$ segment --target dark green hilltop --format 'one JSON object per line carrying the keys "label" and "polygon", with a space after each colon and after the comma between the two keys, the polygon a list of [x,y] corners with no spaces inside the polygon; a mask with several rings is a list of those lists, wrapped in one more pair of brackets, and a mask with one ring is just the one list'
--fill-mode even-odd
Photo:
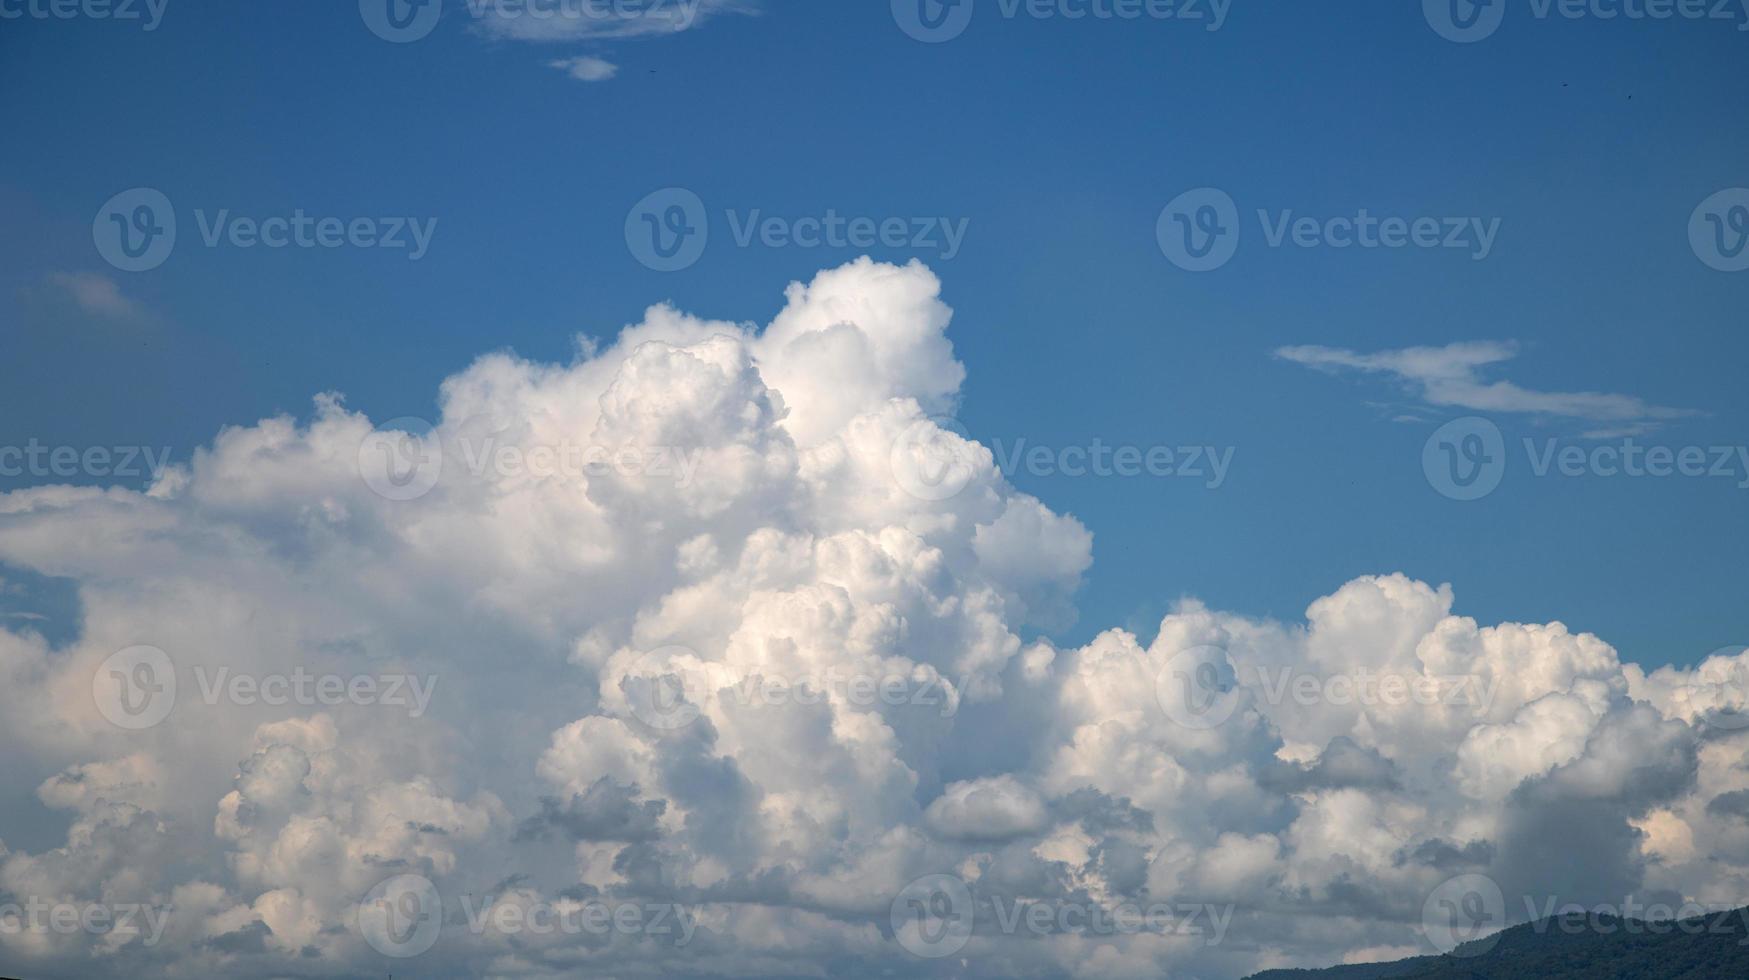
{"label": "dark green hilltop", "polygon": [[1246,980],[1541,980],[1749,980],[1749,907],[1677,921],[1649,922],[1605,916],[1560,916],[1514,927],[1443,956],[1424,956],[1387,963],[1349,965],[1320,969],[1277,969],[1256,974]]}

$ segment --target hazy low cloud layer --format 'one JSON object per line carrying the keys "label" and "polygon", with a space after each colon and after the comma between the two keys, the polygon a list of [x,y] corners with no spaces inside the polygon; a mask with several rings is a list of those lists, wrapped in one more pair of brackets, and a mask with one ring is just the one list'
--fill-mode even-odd
{"label": "hazy low cloud layer", "polygon": [[[50,486],[0,495],[0,571],[76,586],[80,630],[53,647],[27,615],[0,620],[0,684],[10,792],[0,798],[0,902],[162,910],[110,928],[0,929],[0,959],[27,976],[934,975],[1239,976],[1263,967],[1428,951],[1423,905],[1453,875],[1487,874],[1511,900],[1621,904],[1627,897],[1740,905],[1749,891],[1743,682],[1749,655],[1719,655],[1694,670],[1644,672],[1600,639],[1556,623],[1482,625],[1457,613],[1453,590],[1387,574],[1337,584],[1293,623],[1262,622],[1183,602],[1149,643],[1116,629],[1075,650],[1029,640],[1037,623],[1059,624],[1092,558],[1089,530],[1006,484],[989,450],[928,419],[952,410],[965,372],[945,335],[950,314],[928,269],[858,261],[788,288],[784,309],[763,330],[653,307],[612,345],[557,366],[491,353],[443,383],[436,429],[416,445],[322,395],[307,425],[283,417],[229,429],[145,493]],[[951,956],[919,958],[917,935],[893,931],[908,884],[946,874],[976,897],[976,925]],[[1006,915],[1030,901],[1052,910],[1160,906],[1197,910],[1196,928],[1093,929],[1083,914],[1019,928]],[[474,924],[482,904],[521,911],[598,904],[642,916],[601,932]],[[406,933],[359,911],[399,875],[427,879],[443,910]]]}

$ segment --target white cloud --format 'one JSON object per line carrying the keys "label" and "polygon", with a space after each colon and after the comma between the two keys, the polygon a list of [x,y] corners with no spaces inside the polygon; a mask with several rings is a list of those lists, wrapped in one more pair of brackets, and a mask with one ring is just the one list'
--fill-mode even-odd
{"label": "white cloud", "polygon": [[591,82],[612,79],[618,73],[618,66],[601,58],[585,56],[566,59],[560,59],[549,62],[549,66],[564,71],[571,77],[580,81]]}
{"label": "white cloud", "polygon": [[1045,828],[1047,814],[1044,801],[1033,791],[1011,776],[1005,776],[953,783],[928,807],[925,817],[932,830],[943,837],[951,839],[994,841],[1035,834]]}
{"label": "white cloud", "polygon": [[1692,411],[1655,405],[1631,395],[1590,392],[1551,392],[1528,389],[1508,381],[1488,381],[1483,378],[1484,369],[1516,358],[1518,351],[1514,344],[1483,341],[1451,344],[1443,347],[1418,347],[1367,353],[1315,345],[1281,347],[1274,352],[1277,357],[1332,373],[1345,370],[1389,376],[1432,406],[1490,413],[1525,413],[1607,424],[1592,434],[1599,436],[1647,431],[1663,422],[1696,414]]}
{"label": "white cloud", "polygon": [[758,6],[751,0],[482,0],[469,3],[478,30],[492,38],[541,43],[618,39],[668,35],[696,28],[713,18],[725,15],[758,13]]}
{"label": "white cloud", "polygon": [[[490,39],[548,45],[589,42],[596,46],[606,42],[670,36],[700,27],[713,18],[726,15],[757,15],[761,10],[756,0],[467,0],[474,31]],[[585,82],[607,81],[618,75],[618,64],[595,55],[579,55],[547,61],[548,66],[566,72],[571,78]]]}
{"label": "white cloud", "polygon": [[[1552,893],[1579,901],[1655,892],[1728,902],[1749,887],[1749,832],[1729,794],[1744,790],[1741,656],[1647,674],[1598,638],[1555,623],[1482,625],[1457,613],[1457,591],[1388,574],[1339,583],[1294,623],[1265,622],[1183,601],[1147,645],[1123,629],[1063,650],[1028,635],[1025,624],[1065,622],[1092,554],[1088,529],[1006,483],[986,448],[951,437],[966,487],[939,502],[911,494],[893,474],[894,441],[955,403],[964,373],[945,334],[951,315],[929,270],[861,259],[789,288],[785,307],[765,329],[653,307],[612,344],[557,365],[491,353],[443,382],[434,432],[442,463],[428,494],[395,501],[372,421],[323,395],[310,418],[228,428],[148,493],[49,486],[0,494],[0,563],[78,582],[82,630],[63,650],[0,621],[0,734],[36,792],[0,796],[0,895],[175,906],[159,944],[132,934],[0,933],[0,949],[28,975],[356,975],[384,968],[360,927],[359,900],[391,875],[425,875],[447,901],[440,945],[396,971],[436,976],[660,973],[908,975],[924,966],[889,936],[892,902],[914,877],[952,873],[986,901],[1196,903],[1231,911],[1220,942],[1180,934],[1008,936],[986,923],[961,954],[966,974],[1242,976],[1266,967],[1425,947],[1413,926],[1430,889],[1457,872],[1489,872],[1512,895]],[[515,936],[466,929],[463,902],[490,898],[525,908],[563,902],[681,903],[697,926],[685,944],[632,934]],[[433,701],[417,718],[382,703],[237,701],[200,680],[220,667],[239,675],[429,676]],[[93,702],[108,655],[137,643],[162,648],[177,665],[177,701],[162,725],[120,730]],[[1433,683],[1466,676],[1486,697],[1472,703],[1282,696],[1265,680],[1287,672]],[[1210,668],[1239,682],[1227,720],[1198,727],[1166,708],[1180,651],[1214,647]],[[567,446],[671,450],[698,463],[694,479],[621,464],[544,470],[534,462]],[[524,466],[474,465],[509,452]],[[1555,859],[1577,846],[1583,873]]]}
{"label": "white cloud", "polygon": [[89,313],[119,319],[134,318],[141,314],[141,309],[135,301],[123,295],[119,286],[113,279],[100,274],[84,271],[68,273],[51,273],[48,281],[66,292],[80,308]]}

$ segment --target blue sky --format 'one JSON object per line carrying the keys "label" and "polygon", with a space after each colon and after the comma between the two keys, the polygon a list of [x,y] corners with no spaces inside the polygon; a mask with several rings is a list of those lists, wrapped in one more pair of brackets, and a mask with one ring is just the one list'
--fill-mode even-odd
{"label": "blue sky", "polygon": [[[108,19],[1,21],[0,318],[8,355],[0,395],[0,444],[169,446],[180,460],[221,428],[284,411],[307,418],[313,393],[334,389],[374,419],[433,414],[438,383],[489,349],[566,361],[578,333],[605,340],[660,299],[704,316],[763,322],[781,307],[783,285],[857,256],[928,262],[956,314],[950,336],[969,373],[958,417],[980,441],[1232,447],[1232,471],[1218,489],[1195,480],[1012,474],[1014,483],[1095,532],[1095,558],[1068,643],[1114,623],[1148,632],[1180,595],[1246,614],[1294,618],[1335,581],[1390,570],[1456,587],[1459,610],[1484,622],[1557,620],[1596,633],[1642,664],[1688,663],[1749,637],[1742,597],[1749,478],[1532,477],[1521,442],[1595,448],[1595,418],[1432,404],[1401,375],[1313,369],[1272,353],[1299,344],[1365,353],[1486,340],[1516,345],[1480,376],[1531,392],[1596,392],[1687,411],[1633,436],[1643,446],[1745,445],[1744,335],[1749,279],[1700,262],[1685,231],[1697,203],[1749,181],[1744,22],[1541,19],[1515,4],[1495,35],[1468,45],[1442,39],[1416,4],[1233,4],[1219,30],[1181,21],[1004,17],[998,0],[978,0],[963,35],[930,45],[902,33],[887,4],[778,3],[721,11],[683,32],[538,42],[478,29],[459,3],[420,41],[393,45],[368,30],[354,5],[170,3],[154,30]],[[411,262],[405,250],[202,247],[194,213],[436,219],[428,253]],[[1270,248],[1255,211],[1323,217],[1372,214],[1499,219],[1491,250]],[[964,221],[962,248],[738,247],[726,214],[792,217],[836,214]],[[1448,500],[1422,474],[1422,449],[1442,422],[1481,413],[1497,422],[1513,460],[1499,489],[1478,501]],[[163,266],[134,274],[110,268],[94,248],[92,218],[111,196],[137,186],[160,189],[179,213],[179,244]],[[1229,194],[1243,227],[1238,253],[1219,270],[1188,273],[1163,255],[1154,230],[1168,201],[1202,186]],[[712,222],[704,255],[677,273],[646,269],[626,246],[627,209],[669,186],[696,192]],[[588,57],[616,66],[613,77],[588,82],[550,63]]]}
{"label": "blue sky", "polygon": [[[1490,929],[1558,908],[1740,907],[1749,888],[1749,688],[1742,552],[1749,530],[1744,314],[1749,308],[1749,0],[1436,0],[1335,4],[1218,0],[567,0],[569,14],[515,0],[224,3],[183,0],[0,0],[0,692],[0,967],[15,976],[575,973],[1246,977],[1258,970],[1451,952],[1455,911]],[[475,897],[555,909],[579,898],[694,915],[694,940],[618,924],[602,940],[462,921]],[[8,927],[37,898],[58,908],[174,910],[165,935]],[[1201,937],[1080,929],[1069,915],[1173,900],[1223,923]],[[402,432],[424,418],[462,466],[434,466]],[[1023,900],[1056,912],[1044,927],[1004,915]]]}

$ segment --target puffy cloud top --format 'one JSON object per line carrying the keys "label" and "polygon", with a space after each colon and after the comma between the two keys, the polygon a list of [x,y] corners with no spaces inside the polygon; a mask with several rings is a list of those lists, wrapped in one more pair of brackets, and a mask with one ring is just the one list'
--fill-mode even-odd
{"label": "puffy cloud top", "polygon": [[[405,954],[419,975],[776,973],[915,974],[945,962],[966,975],[1241,975],[1271,966],[1416,947],[1425,898],[1454,873],[1488,873],[1516,894],[1741,900],[1749,857],[1743,653],[1647,674],[1597,638],[1555,623],[1482,625],[1455,613],[1454,590],[1387,573],[1337,585],[1298,622],[1277,624],[1181,602],[1148,644],[1119,629],[1067,650],[1040,634],[1066,626],[1093,547],[1087,528],[1007,484],[987,450],[948,421],[963,378],[934,274],[862,259],[788,287],[784,309],[764,329],[653,307],[613,343],[558,366],[492,353],[443,382],[438,419],[383,427],[322,394],[311,416],[230,428],[146,492],[43,487],[0,495],[0,566],[72,581],[82,609],[76,639],[55,647],[21,618],[0,629],[0,669],[12,781],[38,792],[4,799],[0,910],[35,899],[79,908],[164,910],[122,928],[0,930],[0,951],[28,975],[349,976],[387,971]],[[904,898],[919,879],[963,889],[976,925],[947,960],[921,959]],[[1008,912],[1040,903],[1048,909],[1194,908],[1206,929],[1093,929],[1062,917],[1018,927]],[[609,929],[541,928],[594,907],[622,914]],[[1568,878],[1544,855],[1583,845],[1591,870]]]}

